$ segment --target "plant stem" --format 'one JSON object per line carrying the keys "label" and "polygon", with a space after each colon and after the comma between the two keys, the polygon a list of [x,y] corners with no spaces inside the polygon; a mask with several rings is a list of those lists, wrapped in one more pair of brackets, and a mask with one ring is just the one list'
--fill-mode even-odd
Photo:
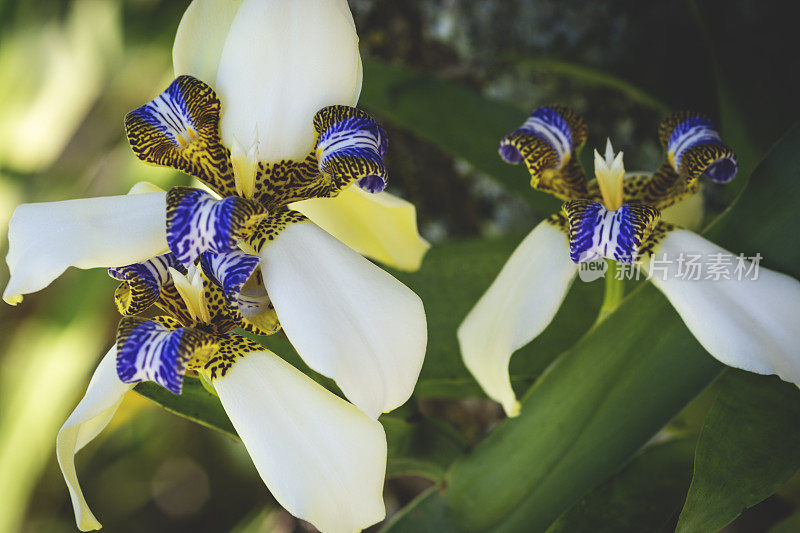
{"label": "plant stem", "polygon": [[608,268],[605,275],[605,289],[603,302],[598,317],[598,322],[601,321],[618,307],[624,295],[624,277],[617,277],[618,264],[615,260],[607,259]]}

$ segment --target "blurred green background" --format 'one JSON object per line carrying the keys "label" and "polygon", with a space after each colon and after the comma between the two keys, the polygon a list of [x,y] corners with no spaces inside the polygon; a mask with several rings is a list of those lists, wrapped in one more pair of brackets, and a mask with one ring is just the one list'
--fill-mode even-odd
{"label": "blurred green background", "polygon": [[[785,15],[786,3],[751,0],[682,2],[547,0],[350,0],[366,64],[362,105],[379,117],[389,133],[390,191],[416,203],[422,234],[435,244],[427,268],[451,268],[454,287],[471,285],[451,322],[459,319],[486,286],[521,236],[559,204],[528,188],[524,170],[503,165],[495,154],[497,142],[539,104],[564,103],[578,110],[590,125],[589,148],[603,146],[607,135],[624,151],[627,169],[654,169],[663,157],[655,135],[657,123],[669,111],[687,107],[708,113],[721,123],[724,137],[740,155],[741,175],[747,176],[770,146],[800,117],[798,42],[795,21]],[[140,164],[124,142],[123,115],[153,97],[171,81],[171,44],[187,0],[0,0],[0,229],[3,235],[15,204],[122,193],[143,179],[166,187],[188,182],[185,175]],[[0,306],[0,531],[53,532],[75,530],[69,498],[55,459],[55,434],[84,391],[90,373],[112,340],[118,319],[112,299],[115,283],[103,272],[70,270],[45,291],[28,296],[19,308]],[[173,415],[146,399],[131,393],[108,429],[76,457],[77,468],[89,503],[109,531],[313,531],[275,505],[240,443],[231,438]],[[413,408],[442,419],[458,430],[470,447],[482,439],[502,418],[498,407],[485,399],[460,368],[448,375],[447,364],[461,365],[451,345],[432,345]],[[794,481],[730,525],[730,531],[765,531],[791,514],[800,501],[800,482]],[[692,403],[667,429],[694,441],[715,393],[713,386]],[[390,515],[433,483],[421,477],[403,475],[388,481],[386,499]],[[514,359],[522,392],[550,362],[546,354],[534,360]],[[723,210],[739,186],[706,189],[706,219]],[[688,489],[693,446],[683,444],[668,456],[686,472],[670,495]],[[599,304],[599,292],[582,288],[561,315]],[[547,337],[553,355],[568,346],[577,330]],[[458,250],[471,264],[468,282],[462,266],[445,262],[447,250]],[[429,313],[449,313],[444,302],[429,307]],[[0,268],[0,285],[6,285],[6,266]],[[401,277],[414,287],[414,273]]]}

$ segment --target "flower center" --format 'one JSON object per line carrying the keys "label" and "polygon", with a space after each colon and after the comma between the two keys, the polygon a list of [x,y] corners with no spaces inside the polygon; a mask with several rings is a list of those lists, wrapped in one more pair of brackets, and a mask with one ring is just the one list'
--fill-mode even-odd
{"label": "flower center", "polygon": [[607,142],[604,156],[600,155],[596,149],[594,153],[595,159],[595,174],[605,207],[610,211],[615,211],[623,205],[623,180],[625,172],[623,161],[623,151],[615,155],[609,138]]}
{"label": "flower center", "polygon": [[195,320],[207,324],[211,323],[211,315],[206,301],[201,270],[193,264],[187,268],[187,272],[186,276],[171,267],[169,269],[174,285],[184,302],[189,315]]}
{"label": "flower center", "polygon": [[259,148],[258,143],[254,141],[248,149],[245,149],[238,140],[234,139],[231,148],[231,153],[230,158],[233,169],[235,190],[237,195],[244,198],[253,198],[255,195],[255,190],[256,178],[258,174]]}

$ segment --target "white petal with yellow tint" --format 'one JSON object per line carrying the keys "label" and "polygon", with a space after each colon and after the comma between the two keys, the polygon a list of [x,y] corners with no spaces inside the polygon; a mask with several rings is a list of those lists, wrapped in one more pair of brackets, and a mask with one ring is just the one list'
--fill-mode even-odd
{"label": "white petal with yellow tint", "polygon": [[668,207],[661,212],[661,220],[694,231],[699,230],[702,225],[705,212],[704,207],[704,200],[702,190],[677,203]]}
{"label": "white petal with yellow tint", "polygon": [[185,74],[193,76],[213,87],[216,81],[217,71],[224,46],[229,34],[230,28],[243,0],[193,0],[184,13],[178,27],[173,48],[173,63],[175,77]]}
{"label": "white petal with yellow tint", "polygon": [[109,423],[121,403],[124,396],[135,385],[122,383],[117,376],[116,365],[117,350],[115,345],[104,357],[97,368],[82,399],[59,431],[57,438],[57,459],[68,487],[74,510],[76,522],[80,530],[85,531],[99,529],[101,525],[90,510],[78,482],[74,461],[75,454],[98,435]]}
{"label": "white petal with yellow tint", "polygon": [[457,331],[462,357],[467,367],[489,397],[501,403],[508,417],[519,414],[519,404],[510,383],[509,370],[510,356],[517,350],[530,342],[546,328],[555,316],[565,297],[577,271],[577,266],[570,259],[569,242],[566,234],[546,221],[539,224],[521,243],[510,257],[495,280],[464,320]]}
{"label": "white petal with yellow tint", "polygon": [[346,0],[244,0],[232,23],[223,49],[214,87],[222,102],[221,137],[225,146],[233,146],[236,140],[245,152],[256,142],[260,159],[269,163],[285,159],[302,160],[312,149],[314,138],[313,117],[321,108],[335,104],[354,105],[358,98],[361,82],[361,67],[355,26]]}
{"label": "white petal with yellow tint", "polygon": [[316,198],[295,203],[289,207],[301,212],[316,224],[360,254],[394,268],[409,271],[414,271],[420,268],[422,260],[430,245],[418,232],[415,206],[409,202],[386,192],[368,193],[355,185],[351,185],[332,198]]}
{"label": "white petal with yellow tint", "polygon": [[71,200],[55,202],[24,204],[17,207],[9,224],[9,250],[6,258],[11,276],[2,298],[9,303],[15,304],[22,300],[22,295],[42,290],[71,266],[86,268],[121,266],[141,262],[167,250],[165,217],[166,211],[165,193],[152,192],[139,194]]}
{"label": "white petal with yellow tint", "polygon": [[[653,274],[650,280],[664,293],[697,340],[715,358],[730,366],[762,374],[776,374],[785,380],[800,385],[800,281],[786,275],[759,266],[755,280],[755,268],[748,276],[747,269],[741,271],[741,277],[736,271],[738,256],[687,230],[676,230],[666,235],[654,249],[655,257],[652,264]],[[704,267],[697,281],[692,275],[680,277],[678,272],[680,254],[699,254]],[[715,274],[711,263],[726,264],[725,256],[731,258],[732,265],[722,267],[723,272],[728,271],[728,280]]]}
{"label": "white petal with yellow tint", "polygon": [[331,393],[272,353],[266,351],[250,353],[235,362],[225,375],[214,380],[214,387],[226,411],[249,453],[261,477],[278,502],[294,515],[310,522],[323,532],[348,533],[361,530],[383,519],[385,512],[382,495],[387,453],[386,439],[381,424],[369,418],[354,406]]}
{"label": "white petal with yellow tint", "polygon": [[347,398],[373,419],[405,403],[413,391],[423,362],[427,339],[427,326],[422,302],[416,294],[390,275],[337,240],[310,221],[289,225],[261,253],[264,282],[284,331],[300,356],[312,369],[335,380]]}

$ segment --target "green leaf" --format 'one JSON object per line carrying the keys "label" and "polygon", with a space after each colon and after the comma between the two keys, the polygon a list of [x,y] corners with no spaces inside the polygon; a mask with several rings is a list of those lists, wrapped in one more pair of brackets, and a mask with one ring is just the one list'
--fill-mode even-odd
{"label": "green leaf", "polygon": [[708,415],[697,446],[693,479],[677,528],[678,532],[712,532],[721,529],[739,515],[744,508],[752,506],[771,495],[800,468],[800,432],[794,430],[800,417],[800,391],[795,385],[780,381],[777,377],[758,375],[736,370],[727,370],[722,389]]}
{"label": "green leaf", "polygon": [[387,469],[387,478],[403,475],[417,475],[436,481],[442,480],[446,470],[455,459],[466,451],[467,446],[460,434],[451,427],[436,419],[423,415],[418,415],[409,420],[386,416],[380,418],[387,435],[389,462]]}
{"label": "green leaf", "polygon": [[426,531],[441,533],[458,533],[462,530],[456,526],[446,500],[439,487],[434,486],[421,494],[392,517],[382,529],[380,533],[416,533]]}
{"label": "green leaf", "polygon": [[[387,477],[395,477],[403,475],[417,475],[436,481],[441,480],[448,466],[466,450],[466,444],[454,429],[440,421],[423,415],[415,415],[409,420],[384,415],[379,420],[386,430],[388,449]],[[153,401],[173,413],[218,431],[238,440],[238,435],[230,421],[218,397],[208,392],[198,378],[185,377],[181,395],[175,395],[153,382],[141,382],[133,389],[139,394]]]}
{"label": "green leaf", "polygon": [[[463,526],[471,530],[542,531],[589,490],[620,468],[641,446],[717,376],[722,367],[703,350],[662,295],[653,286],[646,286],[627,297],[619,308],[556,361],[523,400],[521,417],[502,423],[484,442],[450,469],[447,499]],[[797,276],[800,272],[800,246],[787,246],[785,228],[800,224],[800,179],[800,127],[795,127],[777,144],[755,172],[744,195],[707,234],[734,251],[760,251],[767,265]]]}
{"label": "green leaf", "polygon": [[685,327],[679,317],[653,286],[647,286],[625,299],[619,308],[564,354],[532,388],[523,400],[521,416],[501,424],[468,456],[454,464],[449,476],[448,499],[463,525],[472,531],[495,529],[499,531],[543,531],[584,494],[617,470],[655,433],[719,373],[721,365],[708,356]]}
{"label": "green leaf", "polygon": [[375,114],[407,129],[432,142],[453,156],[466,160],[476,168],[503,183],[506,187],[545,213],[553,212],[560,208],[561,202],[545,193],[533,191],[529,184],[530,179],[524,166],[520,168],[505,164],[497,152],[501,138],[521,125],[532,110],[524,110],[508,104],[488,99],[475,92],[451,83],[405,69],[372,60],[364,60],[364,81],[360,104]]}
{"label": "green leaf", "polygon": [[223,408],[219,398],[209,393],[203,386],[199,379],[186,377],[184,381],[181,395],[176,395],[164,388],[153,382],[142,382],[135,386],[134,391],[162,406],[168,411],[189,419],[202,425],[219,431],[231,437],[238,439],[238,435]]}
{"label": "green leaf", "polygon": [[598,69],[552,57],[541,56],[526,57],[514,62],[518,66],[527,67],[540,72],[560,75],[591,85],[601,86],[613,89],[627,96],[630,100],[646,106],[663,115],[667,115],[672,110],[668,104],[641,88],[605,70]]}
{"label": "green leaf", "polygon": [[598,533],[638,533],[644,531],[663,531],[679,510],[683,502],[686,489],[691,479],[693,440],[680,439],[647,447],[619,473],[596,488],[564,514],[548,529],[548,533],[571,533],[575,532]]}
{"label": "green leaf", "polygon": [[[418,396],[439,397],[483,396],[483,393],[462,362],[455,332],[461,322],[492,282],[523,236],[515,236],[497,239],[471,240],[444,244],[431,248],[421,268],[417,273],[393,272],[396,277],[415,291],[424,302],[428,321],[428,344],[425,361],[416,390]],[[511,367],[512,382],[522,393],[557,355],[573,344],[593,323],[601,303],[602,283],[576,282],[562,307],[552,323],[536,340],[517,352],[512,359]]]}

